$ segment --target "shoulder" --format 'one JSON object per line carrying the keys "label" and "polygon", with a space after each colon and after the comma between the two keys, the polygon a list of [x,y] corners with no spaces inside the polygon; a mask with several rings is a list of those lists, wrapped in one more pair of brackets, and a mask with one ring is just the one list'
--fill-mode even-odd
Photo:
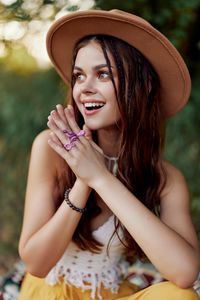
{"label": "shoulder", "polygon": [[163,165],[166,176],[166,183],[165,192],[169,191],[170,190],[177,185],[186,185],[186,181],[184,176],[182,172],[176,167],[167,161],[163,161]]}
{"label": "shoulder", "polygon": [[34,164],[38,165],[37,166],[41,164],[41,166],[45,164],[47,162],[49,162],[49,168],[50,168],[55,165],[58,158],[57,156],[48,144],[49,134],[50,134],[50,130],[44,130],[36,136],[34,140],[32,145],[31,156],[31,161],[34,160]]}
{"label": "shoulder", "polygon": [[31,153],[30,167],[37,170],[37,174],[39,171],[47,176],[53,176],[58,179],[63,177],[62,176],[62,175],[67,173],[67,165],[65,161],[49,146],[48,142],[49,138],[50,130],[47,129],[38,134],[35,138],[33,142]]}
{"label": "shoulder", "polygon": [[[38,156],[38,158],[42,158],[49,161],[49,165],[51,165],[61,161],[61,159],[59,155],[49,146],[48,141],[50,136],[49,136],[51,131],[48,129],[47,129],[38,134],[35,138],[33,142],[32,149],[32,155]],[[49,159],[53,158],[52,159],[52,160]]]}
{"label": "shoulder", "polygon": [[51,147],[48,146],[48,141],[50,133],[50,131],[51,130],[47,129],[43,131],[38,134],[35,138],[33,142],[33,147],[34,151],[36,149],[44,150],[42,149],[47,150]]}

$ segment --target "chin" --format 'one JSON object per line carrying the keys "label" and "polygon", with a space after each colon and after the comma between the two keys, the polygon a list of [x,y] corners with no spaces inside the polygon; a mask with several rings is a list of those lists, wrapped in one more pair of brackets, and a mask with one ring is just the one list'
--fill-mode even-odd
{"label": "chin", "polygon": [[110,120],[110,122],[106,121],[108,122],[101,122],[104,120],[100,120],[100,122],[97,122],[97,120],[92,122],[92,120],[89,120],[85,119],[84,122],[85,120],[85,124],[91,131],[104,130],[102,129],[107,130],[114,130],[119,129],[119,124],[117,124],[117,121],[113,120],[115,121]]}
{"label": "chin", "polygon": [[85,124],[88,128],[88,129],[92,131],[96,131],[100,129],[101,129],[103,128],[98,126],[85,123]]}
{"label": "chin", "polygon": [[89,130],[95,131],[102,128],[102,124],[98,124],[97,122],[91,122],[89,121],[88,123],[88,120],[83,120],[85,121],[85,125],[87,126]]}

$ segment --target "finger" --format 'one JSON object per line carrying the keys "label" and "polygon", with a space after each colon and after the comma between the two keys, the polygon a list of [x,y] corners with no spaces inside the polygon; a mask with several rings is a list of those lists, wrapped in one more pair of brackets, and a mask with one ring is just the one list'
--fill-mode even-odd
{"label": "finger", "polygon": [[61,146],[62,148],[63,145],[62,144],[54,132],[51,132],[50,134],[50,138],[54,141],[53,142]]}
{"label": "finger", "polygon": [[75,119],[73,108],[71,105],[68,105],[65,109],[64,111],[69,125],[73,133],[77,134],[78,138],[82,143],[87,144],[87,139],[85,138],[85,134],[84,130],[80,130],[80,129]]}
{"label": "finger", "polygon": [[68,143],[66,142],[69,140],[66,135],[62,130],[60,130],[55,122],[53,117],[52,116],[51,114],[48,118],[47,126],[51,129],[51,130],[57,137],[62,144]]}
{"label": "finger", "polygon": [[[67,125],[66,126],[66,122],[68,124],[67,120],[64,123],[62,120],[60,116],[57,111],[55,111],[55,110],[51,112],[51,115],[50,115],[58,129],[59,130],[62,132],[61,136],[67,138],[67,140],[72,132],[73,134],[73,132],[70,127],[71,126]],[[63,141],[63,138],[62,139]]]}
{"label": "finger", "polygon": [[87,137],[86,139],[85,136],[85,130],[81,131],[75,119],[74,111],[72,106],[70,105],[69,104],[65,110],[64,109],[66,117],[70,127],[71,127],[72,131],[76,133],[78,135],[78,139],[84,144],[87,145],[88,143]]}
{"label": "finger", "polygon": [[57,112],[63,122],[67,125],[67,122],[66,117],[64,112],[64,108],[63,105],[59,104],[56,105]]}
{"label": "finger", "polygon": [[[65,150],[72,152],[79,152],[77,151],[73,151],[76,150],[81,150],[83,149],[83,145],[82,144],[79,140],[80,139],[76,138],[72,141],[69,141],[71,140],[67,138],[67,142],[66,139],[62,142],[61,142],[54,132],[51,132],[50,134],[51,138],[53,141],[55,143],[65,148]],[[71,152],[70,154],[72,154]]]}
{"label": "finger", "polygon": [[48,115],[48,120],[47,124],[48,128],[50,126],[56,129],[58,129],[58,128],[52,116],[51,117],[51,112],[49,116]]}
{"label": "finger", "polygon": [[51,139],[51,136],[48,140],[48,143],[52,149],[56,152],[64,159],[68,162],[69,162],[71,158],[70,151],[66,151],[66,149],[62,146],[58,145],[60,144],[55,143],[53,139]]}
{"label": "finger", "polygon": [[92,133],[90,129],[84,124],[83,127],[84,132],[85,130],[85,136],[88,140],[92,140]]}
{"label": "finger", "polygon": [[69,125],[72,131],[76,133],[76,134],[80,132],[80,129],[75,119],[73,108],[71,105],[68,105],[67,108],[64,109],[64,112],[67,119]]}
{"label": "finger", "polygon": [[80,153],[84,148],[83,144],[78,140],[80,139],[76,139],[75,141],[68,143],[63,146],[64,147],[66,151],[70,152],[71,157],[75,157],[80,154]]}
{"label": "finger", "polygon": [[58,129],[51,115],[48,116],[47,126],[53,131],[56,131],[54,130]]}
{"label": "finger", "polygon": [[66,124],[61,118],[59,114],[56,110],[52,110],[54,111],[51,111],[50,115],[53,119],[56,125],[59,129],[63,131],[64,130],[66,129]]}

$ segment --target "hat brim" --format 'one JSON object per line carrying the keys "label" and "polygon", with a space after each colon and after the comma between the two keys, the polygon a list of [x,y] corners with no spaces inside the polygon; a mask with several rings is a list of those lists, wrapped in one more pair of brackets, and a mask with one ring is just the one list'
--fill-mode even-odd
{"label": "hat brim", "polygon": [[159,77],[161,86],[161,109],[164,116],[167,117],[171,116],[178,112],[187,102],[190,94],[191,86],[190,76],[186,65],[180,54],[167,38],[143,19],[134,15],[117,11],[110,11],[90,10],[70,13],[56,21],[51,27],[47,35],[47,49],[49,56],[57,71],[65,82],[69,83],[71,79],[71,66],[74,46],[79,40],[85,36],[90,35],[102,34],[114,36],[125,41],[136,48],[145,56],[155,69]]}

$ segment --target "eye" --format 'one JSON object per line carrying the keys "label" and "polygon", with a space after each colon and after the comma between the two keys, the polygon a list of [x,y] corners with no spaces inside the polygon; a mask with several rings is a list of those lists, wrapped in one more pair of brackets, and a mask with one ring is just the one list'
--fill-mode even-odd
{"label": "eye", "polygon": [[75,73],[74,72],[73,76],[75,80],[76,81],[81,82],[85,80],[85,75],[79,72]]}
{"label": "eye", "polygon": [[98,74],[98,78],[101,79],[106,79],[110,78],[110,73],[107,71],[99,71]]}

